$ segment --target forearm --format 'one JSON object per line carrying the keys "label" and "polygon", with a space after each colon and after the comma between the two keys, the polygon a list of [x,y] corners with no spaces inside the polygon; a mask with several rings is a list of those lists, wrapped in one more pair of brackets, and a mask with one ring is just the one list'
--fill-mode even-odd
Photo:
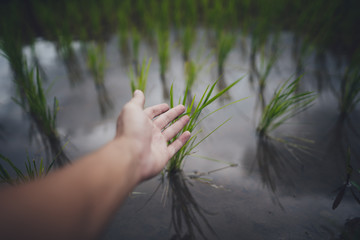
{"label": "forearm", "polygon": [[31,236],[43,239],[89,239],[98,235],[110,217],[140,180],[137,175],[133,160],[136,156],[128,142],[123,139],[118,139],[111,142],[99,150],[77,161],[71,166],[53,173],[44,179],[11,189],[7,189],[2,192],[0,221],[3,235],[11,237],[27,237]]}

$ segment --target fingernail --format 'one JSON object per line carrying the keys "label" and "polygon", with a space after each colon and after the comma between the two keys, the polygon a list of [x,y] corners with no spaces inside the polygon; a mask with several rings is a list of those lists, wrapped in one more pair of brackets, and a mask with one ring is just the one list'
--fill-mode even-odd
{"label": "fingernail", "polygon": [[141,90],[136,89],[134,92],[134,96],[140,94],[141,92]]}

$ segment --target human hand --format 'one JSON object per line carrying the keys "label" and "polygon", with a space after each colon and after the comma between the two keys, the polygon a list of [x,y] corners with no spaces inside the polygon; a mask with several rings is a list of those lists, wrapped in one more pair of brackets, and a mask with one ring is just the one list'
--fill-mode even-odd
{"label": "human hand", "polygon": [[138,172],[140,181],[153,177],[161,171],[165,166],[170,158],[187,142],[190,137],[190,132],[186,131],[177,139],[168,146],[168,141],[177,135],[189,121],[189,116],[185,115],[169,126],[168,125],[181,114],[186,110],[182,104],[170,109],[167,104],[160,104],[144,109],[145,98],[143,93],[139,90],[135,90],[133,98],[123,108],[119,116],[117,123],[117,130],[116,139],[125,139],[129,144],[136,157],[137,164],[136,165]]}

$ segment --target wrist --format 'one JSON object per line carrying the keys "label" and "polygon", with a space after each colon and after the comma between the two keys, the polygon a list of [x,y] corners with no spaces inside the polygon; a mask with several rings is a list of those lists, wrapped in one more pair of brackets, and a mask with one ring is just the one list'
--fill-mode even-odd
{"label": "wrist", "polygon": [[139,163],[142,156],[141,153],[141,148],[138,143],[127,138],[123,137],[117,137],[109,143],[111,147],[115,153],[116,159],[117,164],[118,162],[118,168],[122,168],[121,170],[126,169],[126,173],[128,174],[130,179],[136,184],[141,183],[141,176],[138,174],[139,170]]}

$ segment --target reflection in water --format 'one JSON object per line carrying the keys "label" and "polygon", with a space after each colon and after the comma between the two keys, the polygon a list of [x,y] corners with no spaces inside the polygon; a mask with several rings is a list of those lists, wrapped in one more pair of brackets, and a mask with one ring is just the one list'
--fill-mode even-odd
{"label": "reflection in water", "polygon": [[351,146],[351,154],[353,155],[354,159],[358,159],[360,156],[358,151],[359,147],[355,147],[360,145],[360,134],[355,126],[353,122],[357,122],[354,118],[348,117],[350,116],[341,115],[337,120],[333,126],[329,129],[325,139],[326,139],[324,143],[326,147],[326,154],[324,155],[324,159],[328,159],[330,157],[335,159],[339,159],[338,163],[339,167],[344,172],[346,167],[345,161],[347,153],[347,149]]}
{"label": "reflection in water", "polygon": [[298,156],[295,154],[296,148],[286,143],[281,143],[277,140],[266,137],[258,137],[255,159],[261,178],[263,185],[274,193],[274,200],[281,206],[280,200],[276,197],[277,183],[278,181],[285,182],[289,185],[293,185],[292,177],[297,170],[302,168],[302,163]]}
{"label": "reflection in water", "polygon": [[344,182],[336,191],[336,196],[333,203],[332,208],[336,209],[341,202],[346,192],[350,192],[355,200],[360,203],[359,195],[359,191],[355,189],[351,181],[359,182],[359,174],[354,174],[359,167],[360,167],[358,163],[355,159],[359,159],[358,147],[356,147],[360,145],[360,137],[359,133],[353,124],[353,119],[346,115],[342,114],[339,117],[333,127],[329,129],[329,131],[326,137],[325,146],[326,144],[326,153],[324,156],[324,160],[331,158],[338,160],[336,162],[338,171],[344,176]]}
{"label": "reflection in water", "polygon": [[202,238],[207,239],[205,229],[209,230],[212,235],[216,236],[216,234],[206,217],[205,214],[209,215],[211,213],[203,208],[199,205],[188,187],[189,179],[184,175],[182,171],[178,171],[167,175],[167,180],[165,187],[165,191],[166,197],[170,198],[171,204],[171,225],[175,231],[175,235],[170,239],[197,239],[198,233]]}
{"label": "reflection in water", "polygon": [[99,104],[100,110],[102,116],[105,117],[109,110],[110,110],[113,108],[113,104],[110,98],[106,88],[104,84],[96,84],[96,88],[98,104]]}

